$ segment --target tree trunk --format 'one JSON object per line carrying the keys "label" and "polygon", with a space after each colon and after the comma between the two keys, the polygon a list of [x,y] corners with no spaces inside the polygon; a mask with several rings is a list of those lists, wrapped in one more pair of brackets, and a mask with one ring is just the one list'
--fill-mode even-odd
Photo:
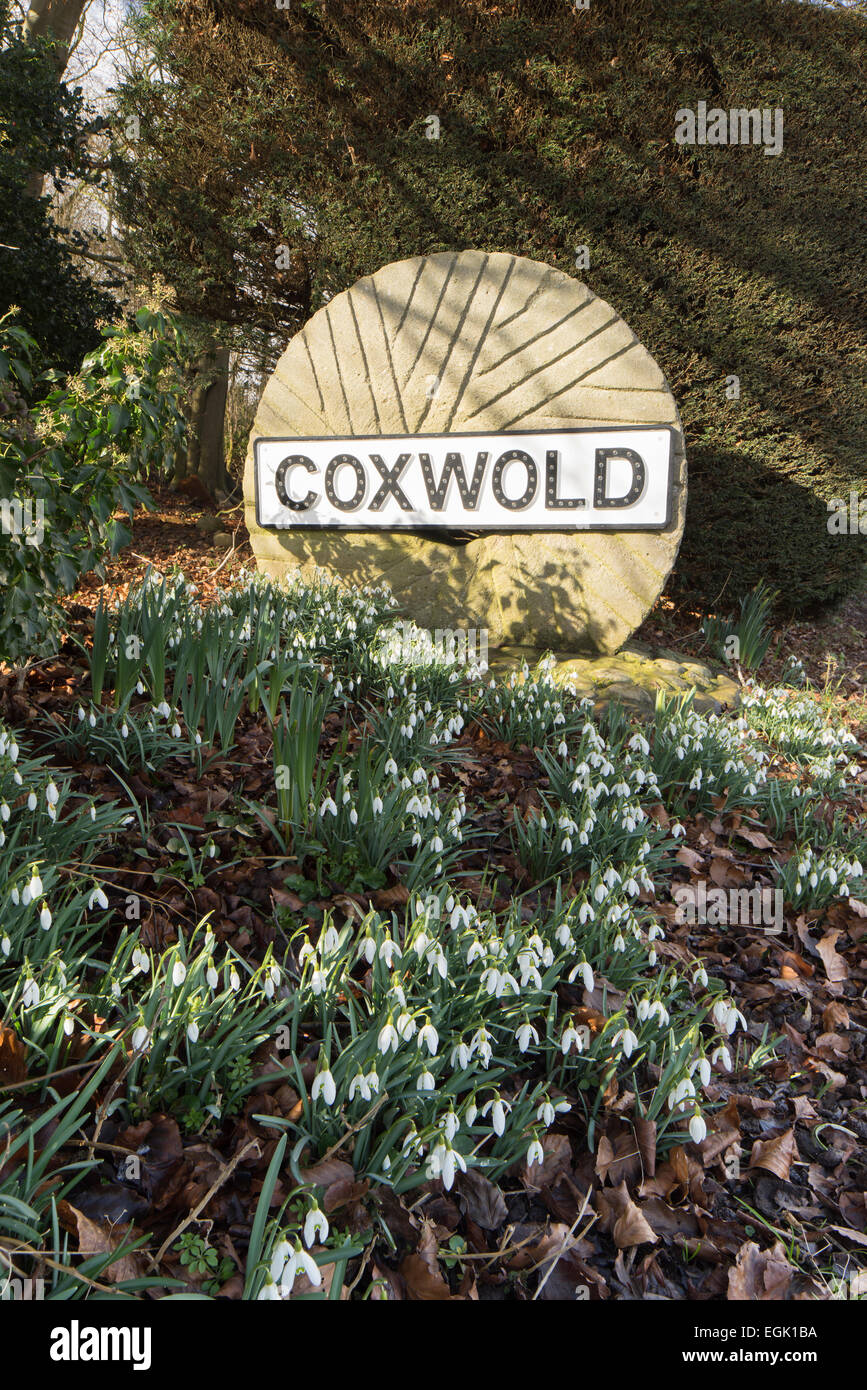
{"label": "tree trunk", "polygon": [[226,490],[228,484],[224,446],[225,412],[228,387],[229,349],[214,345],[199,355],[189,397],[184,409],[188,422],[187,448],[177,455],[173,477],[174,484],[196,486],[191,480],[196,479],[212,497],[216,491]]}
{"label": "tree trunk", "polygon": [[56,40],[54,54],[58,77],[62,77],[69,57],[69,50],[88,0],[32,0],[24,25],[24,32],[28,39],[50,37]]}
{"label": "tree trunk", "polygon": [[[88,0],[32,0],[24,24],[25,37],[30,41],[42,38],[53,38],[55,42],[53,53],[58,79],[62,79],[68,60],[70,47]],[[42,194],[45,177],[43,171],[35,170],[29,175],[25,188],[25,196],[37,198]]]}
{"label": "tree trunk", "polygon": [[198,431],[199,443],[198,476],[212,497],[217,490],[225,490],[228,482],[224,446],[225,414],[228,388],[229,352],[228,347],[216,347],[209,355],[208,372],[210,379],[206,389]]}

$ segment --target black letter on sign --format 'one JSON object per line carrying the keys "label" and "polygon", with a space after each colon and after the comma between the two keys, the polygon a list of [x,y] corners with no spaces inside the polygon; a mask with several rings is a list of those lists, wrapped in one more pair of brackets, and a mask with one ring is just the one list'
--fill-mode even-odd
{"label": "black letter on sign", "polygon": [[547,450],[546,455],[546,498],[545,502],[546,510],[583,508],[587,505],[584,498],[564,499],[557,496],[559,450]]}
{"label": "black letter on sign", "polygon": [[287,478],[290,471],[293,467],[299,466],[304,468],[310,475],[318,471],[314,463],[307,456],[297,455],[287,457],[278,466],[275,477],[275,485],[278,497],[282,504],[293,511],[302,511],[314,507],[319,495],[310,490],[302,500],[296,500],[290,496],[287,485]]}
{"label": "black letter on sign", "polygon": [[[341,454],[332,458],[327,467],[325,475],[325,488],[327,497],[332,506],[342,511],[352,511],[359,507],[364,497],[366,489],[366,478],[364,470],[360,462],[356,457],[349,454]],[[352,498],[347,501],[343,501],[338,497],[334,485],[334,478],[337,471],[343,465],[351,466],[355,472],[357,485],[355,493]]]}
{"label": "black letter on sign", "polygon": [[479,452],[471,484],[468,486],[464,471],[462,454],[451,452],[446,454],[445,463],[439,484],[435,485],[430,455],[426,453],[419,454],[425,484],[431,509],[435,511],[443,511],[451,476],[454,474],[464,508],[471,511],[477,507],[484,474],[489,456],[487,452]]}
{"label": "black letter on sign", "polygon": [[[495,498],[503,507],[512,510],[523,510],[531,504],[536,494],[538,478],[538,472],[535,462],[529,454],[521,450],[515,449],[503,453],[495,463],[492,478],[492,485]],[[527,471],[527,485],[524,493],[516,499],[508,499],[502,485],[502,476],[507,463],[518,460],[523,463]]]}
{"label": "black letter on sign", "polygon": [[393,495],[402,509],[409,512],[413,508],[397,482],[412,456],[411,452],[399,455],[397,462],[393,468],[389,469],[379,454],[371,454],[370,458],[384,481],[369,504],[371,511],[377,511],[381,509],[389,494]]}
{"label": "black letter on sign", "polygon": [[[642,457],[630,448],[597,448],[595,452],[595,473],[594,504],[598,509],[630,506],[639,500],[644,491],[646,480],[646,468]],[[633,476],[632,483],[627,493],[621,497],[610,497],[606,495],[607,477],[607,463],[610,458],[622,458],[631,464]]]}

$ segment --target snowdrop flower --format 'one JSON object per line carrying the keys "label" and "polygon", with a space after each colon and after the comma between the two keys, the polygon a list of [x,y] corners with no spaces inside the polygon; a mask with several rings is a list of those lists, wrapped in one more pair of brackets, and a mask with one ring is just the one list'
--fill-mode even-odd
{"label": "snowdrop flower", "polygon": [[187,1027],[187,1035],[190,1042],[194,1044],[197,1042],[199,1035],[199,1029],[195,1020],[192,1020]]}
{"label": "snowdrop flower", "polygon": [[28,796],[27,804],[28,810],[33,811],[36,809],[38,803],[35,793],[31,791]]}
{"label": "snowdrop flower", "polygon": [[418,1047],[421,1048],[426,1045],[431,1056],[435,1056],[437,1051],[439,1040],[438,1034],[432,1023],[428,1020],[419,1032],[418,1039]]}
{"label": "snowdrop flower", "polygon": [[25,890],[29,896],[25,899],[22,892],[22,902],[26,903],[43,895],[43,886],[42,881],[37,872],[35,866],[31,867],[31,878],[25,888]]}
{"label": "snowdrop flower", "polygon": [[471,1042],[471,1053],[479,1052],[478,1053],[483,1068],[487,1068],[492,1057],[492,1049],[490,1043],[490,1035],[483,1025],[475,1033]]}
{"label": "snowdrop flower", "polygon": [[471,1048],[461,1040],[453,1049],[451,1054],[450,1063],[453,1069],[458,1064],[463,1071],[469,1067],[472,1055]]}
{"label": "snowdrop flower", "polygon": [[707,988],[708,984],[708,977],[704,967],[699,967],[695,972],[693,976],[693,983],[699,985],[703,988]]}
{"label": "snowdrop flower", "polygon": [[57,805],[59,800],[59,792],[57,787],[52,780],[46,787],[45,792],[46,800],[49,806],[53,807]]}
{"label": "snowdrop flower", "polygon": [[393,1052],[397,1051],[399,1043],[399,1037],[389,1014],[389,1020],[379,1033],[377,1045],[380,1054],[385,1055],[390,1047]]}
{"label": "snowdrop flower", "polygon": [[541,1165],[544,1161],[544,1151],[539,1139],[534,1139],[528,1148],[526,1161],[528,1169],[534,1166]]}
{"label": "snowdrop flower", "polygon": [[22,1004],[26,1010],[39,1004],[40,992],[39,986],[35,979],[29,977],[26,981],[22,994]]}
{"label": "snowdrop flower", "polygon": [[571,1022],[564,1030],[560,1042],[561,1050],[564,1056],[569,1053],[573,1045],[579,1052],[583,1050],[583,1042],[581,1036],[574,1026]]}
{"label": "snowdrop flower", "polygon": [[624,1056],[628,1059],[634,1050],[638,1045],[638,1037],[629,1029],[625,1029],[618,1033],[613,1040],[613,1045],[620,1041]]}
{"label": "snowdrop flower", "polygon": [[398,1033],[403,1041],[409,1042],[415,1034],[417,1030],[417,1024],[410,1014],[406,1012],[402,1012],[399,1016],[396,1025]]}
{"label": "snowdrop flower", "polygon": [[539,1041],[539,1037],[535,1028],[529,1022],[525,1022],[517,1030],[515,1034],[520,1052],[525,1053],[529,1048],[531,1041],[538,1046]]}
{"label": "snowdrop flower", "polygon": [[145,1048],[148,1042],[148,1029],[143,1023],[133,1031],[131,1042],[133,1051],[137,1052]]}
{"label": "snowdrop flower", "polygon": [[11,941],[8,935],[4,935],[0,941],[0,950],[5,957],[8,957],[11,951]]}
{"label": "snowdrop flower", "polygon": [[325,1214],[319,1208],[315,1203],[306,1216],[304,1228],[304,1242],[309,1249],[313,1244],[317,1237],[323,1242],[327,1240],[329,1232],[329,1223]]}
{"label": "snowdrop flower", "polygon": [[40,912],[40,925],[43,930],[48,930],[52,922],[52,915],[46,903],[43,901]]}
{"label": "snowdrop flower", "polygon": [[374,815],[382,814],[383,808],[383,803],[381,798],[377,795],[373,798],[372,805],[372,810]]}
{"label": "snowdrop flower", "polygon": [[368,964],[372,964],[376,954],[376,944],[373,938],[369,936],[365,936],[360,942],[357,951],[357,958],[365,958]]}
{"label": "snowdrop flower", "polygon": [[429,1092],[435,1090],[435,1079],[432,1073],[425,1069],[419,1076],[417,1081],[416,1088],[418,1091]]}
{"label": "snowdrop flower", "polygon": [[178,960],[174,964],[172,974],[172,982],[175,987],[179,987],[185,980],[187,972],[186,967],[182,961]]}
{"label": "snowdrop flower", "polygon": [[707,1130],[706,1124],[700,1112],[696,1111],[690,1120],[689,1125],[689,1132],[691,1137],[696,1144],[699,1144],[706,1138]]}
{"label": "snowdrop flower", "polygon": [[391,969],[395,958],[402,958],[402,952],[398,943],[387,937],[382,943],[379,949],[379,957],[385,964],[388,969]]}
{"label": "snowdrop flower", "polygon": [[721,1063],[727,1072],[731,1072],[733,1067],[731,1055],[727,1047],[722,1045],[713,1052],[711,1061],[715,1064]]}
{"label": "snowdrop flower", "polygon": [[230,975],[229,979],[230,987],[235,993],[240,989],[240,978],[236,968],[233,964],[230,971]]}
{"label": "snowdrop flower", "polygon": [[94,904],[96,904],[105,911],[109,905],[107,897],[102,888],[98,886],[90,895],[88,901],[88,910],[93,910]]}
{"label": "snowdrop flower", "polygon": [[315,1101],[322,1095],[326,1105],[330,1106],[336,1098],[336,1085],[329,1068],[315,1075],[311,1090],[311,1097]]}

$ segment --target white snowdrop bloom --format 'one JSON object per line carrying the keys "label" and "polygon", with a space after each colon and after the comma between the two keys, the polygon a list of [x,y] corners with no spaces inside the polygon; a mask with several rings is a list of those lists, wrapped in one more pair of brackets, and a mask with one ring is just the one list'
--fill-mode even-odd
{"label": "white snowdrop bloom", "polygon": [[11,951],[11,938],[5,934],[0,941],[0,950],[7,959]]}
{"label": "white snowdrop bloom", "polygon": [[445,980],[448,975],[448,966],[446,958],[440,946],[436,945],[428,954],[428,975],[430,976],[435,968],[441,979]]}
{"label": "white snowdrop bloom", "polygon": [[377,1045],[380,1054],[385,1055],[390,1048],[394,1053],[398,1049],[400,1038],[389,1016],[389,1020],[381,1030],[378,1036]]}
{"label": "white snowdrop bloom", "polygon": [[131,1042],[134,1053],[141,1050],[148,1044],[148,1029],[143,1023],[133,1031]]}
{"label": "white snowdrop bloom", "polygon": [[0,821],[6,824],[9,820],[11,815],[11,810],[8,804],[4,801],[0,806]]}
{"label": "white snowdrop bloom", "polygon": [[533,1166],[540,1165],[544,1162],[544,1150],[539,1140],[535,1138],[528,1147],[526,1162],[528,1168],[532,1168]]}
{"label": "white snowdrop bloom", "polygon": [[170,707],[167,702],[163,701],[156,707],[156,712],[161,715],[164,719],[168,719],[171,715],[172,712]]}
{"label": "white snowdrop bloom", "polygon": [[[578,915],[580,924],[583,925],[589,920],[595,919],[595,911],[589,902],[583,902],[579,910]],[[604,897],[604,891],[602,896]]]}
{"label": "white snowdrop bloom", "polygon": [[373,798],[372,805],[372,810],[374,815],[382,814],[383,808],[383,803],[381,798],[377,795]]}
{"label": "white snowdrop bloom", "polygon": [[607,895],[607,891],[604,884],[599,883],[594,891],[595,902],[600,903],[604,901]]}
{"label": "white snowdrop bloom", "polygon": [[22,1004],[26,1010],[39,1004],[40,992],[39,986],[35,979],[30,977],[26,980],[22,994]]}
{"label": "white snowdrop bloom", "polygon": [[336,1085],[329,1068],[315,1075],[311,1090],[311,1097],[315,1102],[321,1095],[326,1105],[330,1106],[336,1098]]}
{"label": "white snowdrop bloom", "polygon": [[620,1041],[624,1055],[628,1059],[638,1045],[638,1037],[629,1029],[625,1029],[618,1033],[613,1040],[614,1044]]}
{"label": "white snowdrop bloom", "polygon": [[372,937],[366,935],[361,941],[358,946],[356,955],[358,959],[363,958],[371,965],[376,955],[376,943]]}
{"label": "white snowdrop bloom", "polygon": [[74,1032],[74,1019],[68,1015],[64,1018],[63,1027],[64,1034],[68,1037],[72,1036]]}
{"label": "white snowdrop bloom", "polygon": [[471,1049],[465,1042],[461,1041],[453,1048],[451,1055],[450,1062],[453,1069],[457,1065],[463,1070],[469,1067],[472,1055]]}
{"label": "white snowdrop bloom", "polygon": [[564,1056],[567,1055],[573,1046],[580,1052],[583,1048],[583,1042],[580,1034],[572,1024],[568,1024],[561,1037],[560,1044],[561,1050]]}
{"label": "white snowdrop bloom", "polygon": [[456,1169],[460,1168],[462,1172],[466,1172],[467,1168],[466,1162],[462,1155],[455,1149],[449,1147],[442,1160],[441,1173],[443,1184],[447,1192],[453,1185]]}
{"label": "white snowdrop bloom", "polygon": [[195,1020],[192,1020],[187,1027],[187,1036],[190,1042],[194,1044],[198,1041],[199,1033],[199,1029]]}
{"label": "white snowdrop bloom", "polygon": [[172,974],[172,982],[175,987],[179,987],[185,980],[187,972],[186,967],[182,961],[178,960],[174,964]]}
{"label": "white snowdrop bloom", "polygon": [[706,1137],[707,1131],[706,1123],[700,1113],[696,1110],[689,1123],[689,1132],[691,1137],[696,1144],[700,1144]]}
{"label": "white snowdrop bloom", "polygon": [[739,1023],[742,1028],[746,1030],[746,1022],[742,1014],[733,1006],[728,1011],[725,1022],[725,1028],[728,1035],[733,1034]]}
{"label": "white snowdrop bloom", "polygon": [[471,1042],[471,1052],[478,1053],[482,1066],[487,1069],[492,1057],[492,1051],[490,1039],[491,1035],[487,1031],[483,1025],[476,1031]]}
{"label": "white snowdrop bloom", "polygon": [[437,1031],[431,1022],[428,1020],[419,1032],[417,1045],[420,1049],[426,1045],[430,1055],[435,1056],[437,1051],[439,1040]]}
{"label": "white snowdrop bloom", "polygon": [[86,717],[83,707],[80,704],[77,709],[77,714],[79,722],[83,722]]}
{"label": "white snowdrop bloom", "polygon": [[47,784],[45,791],[46,800],[49,806],[57,806],[59,799],[59,792],[55,783],[52,781]]}
{"label": "white snowdrop bloom", "polygon": [[495,967],[489,966],[483,972],[481,976],[481,983],[489,995],[493,996],[497,991],[500,981],[500,973]]}
{"label": "white snowdrop bloom", "polygon": [[434,854],[439,854],[443,851],[444,843],[439,835],[435,835],[430,842],[430,847]]}
{"label": "white snowdrop bloom", "polygon": [[626,949],[625,938],[619,933],[615,938],[612,949],[616,952],[623,953]]}
{"label": "white snowdrop bloom", "polygon": [[435,1079],[432,1073],[425,1069],[419,1076],[417,1081],[416,1088],[419,1091],[427,1092],[435,1090]]}
{"label": "white snowdrop bloom", "polygon": [[[31,900],[41,897],[44,891],[42,881],[34,867],[31,871],[31,878],[22,893],[22,902],[26,903]],[[24,899],[24,891],[28,894],[28,898]]]}
{"label": "white snowdrop bloom", "polygon": [[733,1063],[729,1050],[726,1046],[722,1045],[715,1050],[712,1056],[712,1060],[714,1064],[721,1064],[727,1072],[731,1072],[733,1068]]}
{"label": "white snowdrop bloom", "polygon": [[109,903],[106,895],[101,887],[97,886],[90,895],[88,901],[88,910],[92,910],[95,904],[104,910],[108,909]]}
{"label": "white snowdrop bloom", "polygon": [[327,1240],[329,1232],[329,1223],[325,1214],[319,1208],[315,1203],[306,1216],[304,1227],[304,1242],[309,1249],[314,1243],[317,1237],[323,1242]]}
{"label": "white snowdrop bloom", "polygon": [[695,972],[693,978],[693,983],[699,985],[704,988],[707,988],[708,984],[708,977],[704,967],[699,967]]}
{"label": "white snowdrop bloom", "polygon": [[27,805],[28,810],[33,811],[37,808],[38,802],[35,793],[31,791],[28,796]]}
{"label": "white snowdrop bloom", "polygon": [[235,993],[239,990],[241,982],[237,970],[233,965],[230,971],[229,984],[230,982],[230,987]]}
{"label": "white snowdrop bloom", "polygon": [[534,1026],[527,1021],[517,1029],[515,1034],[520,1052],[525,1053],[528,1049],[531,1043],[538,1045],[539,1041],[539,1036]]}
{"label": "white snowdrop bloom", "polygon": [[398,768],[396,763],[390,755],[384,767],[384,772],[389,775],[396,776],[398,772]]}
{"label": "white snowdrop bloom", "polygon": [[684,826],[678,822],[671,827],[671,835],[676,839],[684,836],[686,832]]}
{"label": "white snowdrop bloom", "polygon": [[379,951],[379,957],[385,964],[388,969],[391,969],[395,958],[400,959],[402,956],[402,951],[398,943],[387,937],[380,946]]}
{"label": "white snowdrop bloom", "polygon": [[648,1017],[650,1013],[650,1003],[648,999],[642,998],[639,1002],[636,1012],[638,1020],[641,1022],[645,1021]]}
{"label": "white snowdrop bloom", "polygon": [[111,992],[114,998],[118,1000],[121,998],[122,991],[119,981],[115,980],[111,984]]}
{"label": "white snowdrop bloom", "polygon": [[360,1093],[364,1100],[370,1101],[371,1097],[371,1093],[364,1074],[359,1070],[351,1081],[348,1090],[348,1098],[351,1103],[354,1100],[356,1093]]}
{"label": "white snowdrop bloom", "polygon": [[338,813],[336,804],[331,796],[327,795],[323,800],[319,808],[319,815],[321,819],[326,813],[330,813],[332,816],[336,817]]}
{"label": "white snowdrop bloom", "polygon": [[[497,999],[502,998],[507,991],[515,995],[520,995],[520,988],[517,981],[511,973],[507,972],[501,972],[497,983],[496,994]],[[541,986],[541,979],[538,984]],[[539,972],[535,972],[537,977]]]}
{"label": "white snowdrop bloom", "polygon": [[91,804],[89,811],[91,820],[95,822],[96,816],[96,810],[95,805]]}
{"label": "white snowdrop bloom", "polygon": [[40,925],[43,930],[48,930],[52,922],[52,915],[47,905],[44,901],[41,907],[39,921],[40,919]]}
{"label": "white snowdrop bloom", "polygon": [[698,1061],[698,1070],[701,1082],[705,1088],[709,1085],[711,1078],[711,1068],[710,1063],[707,1058],[703,1057]]}

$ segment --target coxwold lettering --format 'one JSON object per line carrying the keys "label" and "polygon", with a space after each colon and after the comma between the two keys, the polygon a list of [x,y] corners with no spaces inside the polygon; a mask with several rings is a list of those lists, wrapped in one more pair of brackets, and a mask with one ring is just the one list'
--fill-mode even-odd
{"label": "coxwold lettering", "polygon": [[487,434],[258,439],[254,442],[257,521],[263,527],[368,529],[469,528],[476,531],[549,530],[661,530],[671,524],[672,429],[664,426]]}
{"label": "coxwold lettering", "polygon": [[81,1326],[77,1320],[72,1320],[68,1327],[54,1327],[51,1332],[50,1356],[53,1361],[62,1362],[76,1361],[91,1362],[131,1362],[135,1371],[151,1368],[151,1329],[146,1327],[109,1327]]}

